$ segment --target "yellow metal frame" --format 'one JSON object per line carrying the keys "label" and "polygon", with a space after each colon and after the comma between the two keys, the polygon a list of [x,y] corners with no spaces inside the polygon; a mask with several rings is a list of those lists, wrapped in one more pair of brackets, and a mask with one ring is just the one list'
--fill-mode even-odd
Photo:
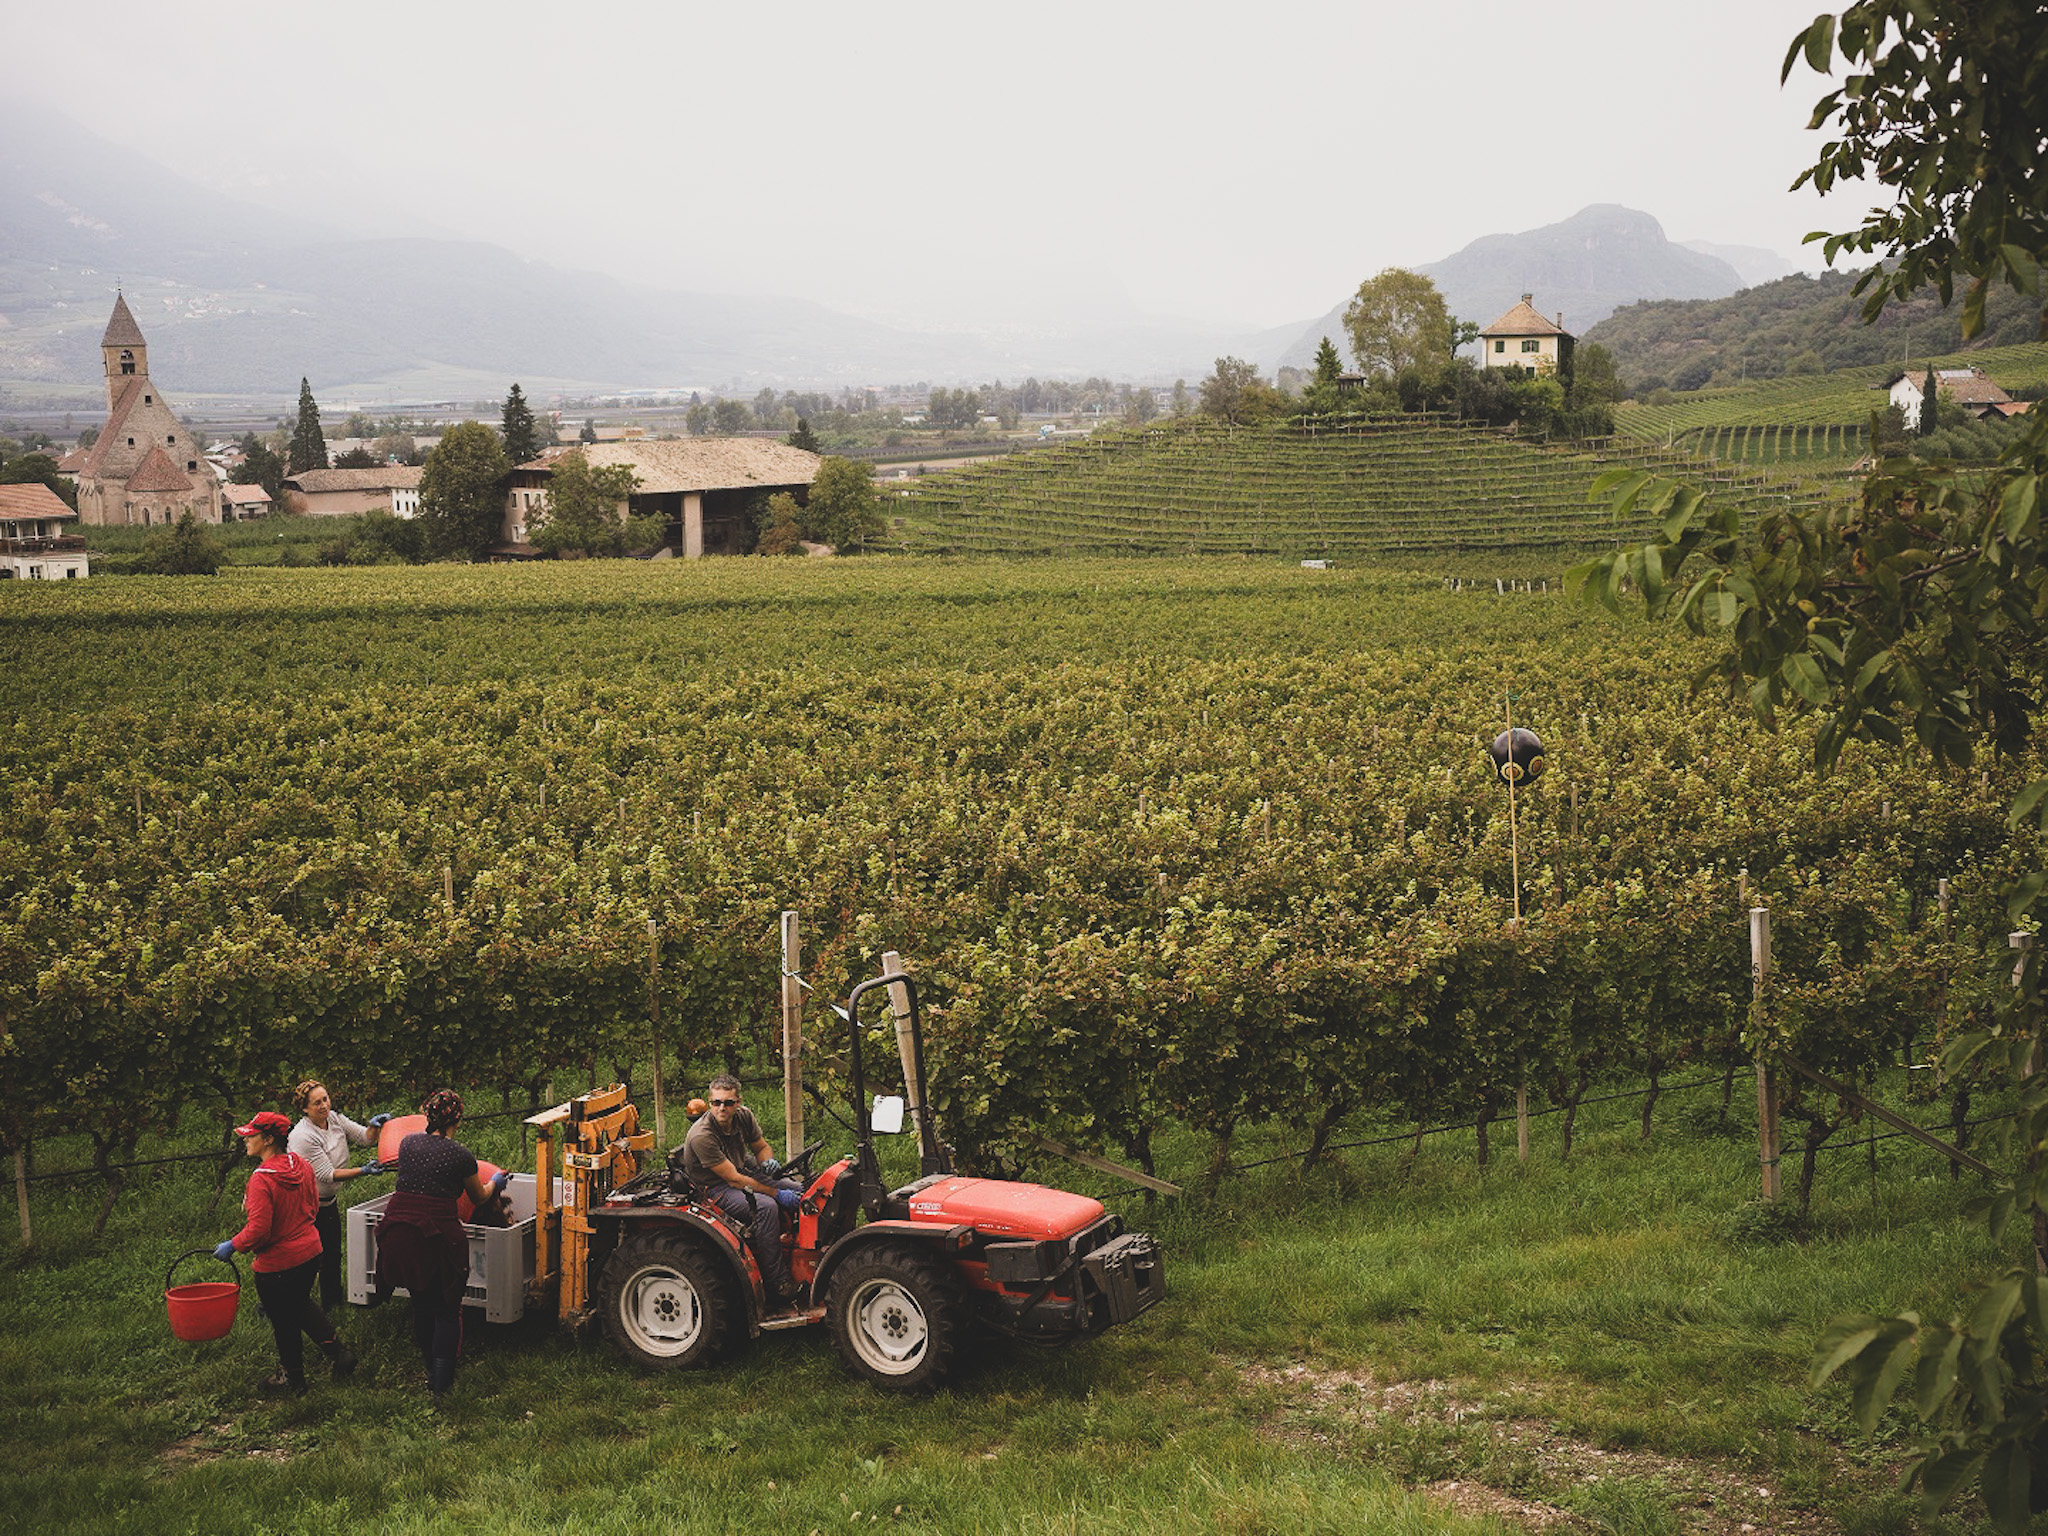
{"label": "yellow metal frame", "polygon": [[[638,1112],[621,1083],[590,1092],[528,1118],[524,1123],[536,1131],[537,1220],[534,1292],[556,1291],[558,1316],[565,1324],[580,1321],[587,1313],[592,1292],[590,1214],[616,1187],[638,1175],[643,1157],[655,1144],[654,1132],[641,1129]],[[555,1198],[556,1145],[560,1139],[559,1176],[569,1185],[568,1201],[558,1205]]]}

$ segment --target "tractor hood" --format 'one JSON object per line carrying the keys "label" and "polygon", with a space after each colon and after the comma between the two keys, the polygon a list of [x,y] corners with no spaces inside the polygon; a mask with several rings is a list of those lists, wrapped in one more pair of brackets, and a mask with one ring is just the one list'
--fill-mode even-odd
{"label": "tractor hood", "polygon": [[972,1226],[979,1232],[1025,1240],[1066,1239],[1102,1218],[1106,1208],[1095,1199],[1034,1184],[988,1179],[949,1177],[930,1184],[911,1195],[908,1203],[911,1220]]}

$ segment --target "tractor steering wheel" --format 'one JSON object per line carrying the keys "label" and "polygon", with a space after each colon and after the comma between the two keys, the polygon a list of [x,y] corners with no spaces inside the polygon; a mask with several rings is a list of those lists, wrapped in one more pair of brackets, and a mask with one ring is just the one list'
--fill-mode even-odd
{"label": "tractor steering wheel", "polygon": [[808,1185],[812,1177],[810,1162],[825,1145],[824,1140],[820,1139],[809,1144],[782,1165],[774,1177],[778,1179],[788,1178],[796,1180],[800,1188]]}

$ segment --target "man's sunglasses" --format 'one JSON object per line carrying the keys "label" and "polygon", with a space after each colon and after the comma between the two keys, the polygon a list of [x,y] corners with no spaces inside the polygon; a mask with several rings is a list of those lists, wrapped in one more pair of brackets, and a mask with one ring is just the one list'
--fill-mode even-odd
{"label": "man's sunglasses", "polygon": [[714,1099],[710,1101],[711,1108],[726,1108],[739,1106],[741,1101],[735,1097],[726,1099]]}

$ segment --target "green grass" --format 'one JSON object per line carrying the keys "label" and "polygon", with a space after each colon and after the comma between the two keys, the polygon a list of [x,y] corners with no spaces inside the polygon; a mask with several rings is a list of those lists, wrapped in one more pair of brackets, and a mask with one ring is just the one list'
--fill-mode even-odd
{"label": "green grass", "polygon": [[[36,1185],[37,1249],[0,1267],[0,1365],[14,1385],[1,1424],[0,1490],[24,1530],[278,1533],[320,1523],[391,1532],[824,1531],[865,1526],[927,1532],[1438,1532],[1488,1529],[1415,1488],[1455,1480],[1570,1509],[1592,1530],[1684,1531],[1694,1470],[1773,1495],[1756,1507],[1823,1510],[1853,1530],[1915,1529],[1884,1473],[1902,1428],[1895,1414],[1874,1448],[1849,1433],[1842,1393],[1804,1385],[1812,1340],[1839,1311],[1912,1307],[1943,1314],[1999,1255],[1956,1214],[1957,1190],[1931,1156],[1898,1142],[1881,1146],[1876,1200],[1863,1151],[1826,1159],[1805,1244],[1750,1242],[1737,1218],[1756,1181],[1753,1143],[1684,1133],[1675,1094],[1646,1146],[1628,1101],[1586,1109],[1572,1162],[1556,1160],[1554,1121],[1537,1120],[1534,1158],[1475,1167],[1469,1132],[1353,1152],[1321,1172],[1284,1162],[1227,1179],[1217,1196],[1145,1203],[1086,1171],[1048,1163],[1037,1176],[1104,1194],[1169,1245],[1171,1295],[1139,1323],[1060,1353],[996,1343],[978,1350],[954,1386],[928,1401],[885,1397],[846,1376],[823,1334],[769,1336],[706,1374],[649,1375],[537,1318],[507,1329],[477,1325],[447,1414],[431,1416],[399,1307],[342,1319],[365,1362],[356,1379],[280,1406],[255,1400],[250,1384],[273,1364],[268,1333],[248,1305],[229,1339],[200,1346],[173,1341],[162,1314],[163,1268],[173,1255],[234,1230],[240,1175],[211,1209],[211,1177],[193,1168],[154,1172],[120,1199],[103,1241],[88,1235],[99,1197],[86,1185]],[[1606,1477],[1557,1471],[1529,1438],[1607,1449]],[[513,1118],[471,1125],[475,1151],[523,1167]],[[1178,1137],[1163,1172],[1189,1177],[1202,1149]],[[1251,1134],[1236,1149],[1243,1163],[1287,1149]],[[45,1167],[72,1163],[76,1148],[41,1146]]]}

